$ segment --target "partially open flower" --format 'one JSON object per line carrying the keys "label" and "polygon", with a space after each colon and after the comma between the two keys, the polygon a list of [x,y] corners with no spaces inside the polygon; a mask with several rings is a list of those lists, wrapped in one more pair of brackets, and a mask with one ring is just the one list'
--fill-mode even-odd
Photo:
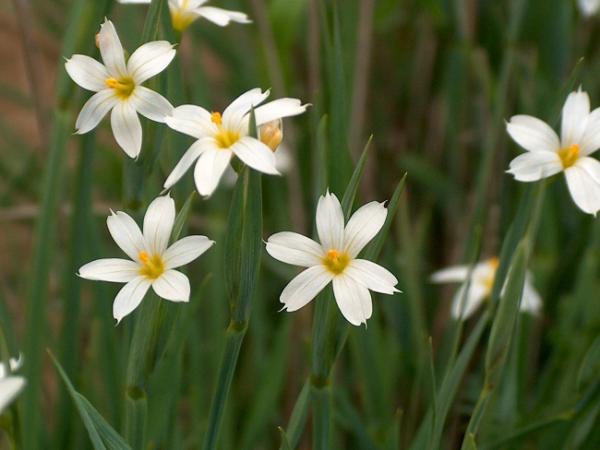
{"label": "partially open flower", "polygon": [[261,126],[259,132],[259,136],[261,141],[270,148],[274,153],[281,143],[283,139],[283,124],[281,119],[276,119]]}
{"label": "partially open flower", "polygon": [[19,359],[10,358],[9,363],[10,367],[8,369],[4,363],[0,363],[0,413],[2,413],[7,406],[12,402],[25,386],[25,377],[11,374],[22,366],[22,359],[20,356]]}

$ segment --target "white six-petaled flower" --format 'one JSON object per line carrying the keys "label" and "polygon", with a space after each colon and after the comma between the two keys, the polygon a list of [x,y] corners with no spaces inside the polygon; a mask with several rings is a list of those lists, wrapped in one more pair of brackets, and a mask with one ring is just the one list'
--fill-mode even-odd
{"label": "white six-petaled flower", "polygon": [[142,141],[142,129],[138,113],[153,121],[164,122],[166,116],[170,114],[173,107],[163,96],[143,86],[142,83],[161,72],[170,64],[175,55],[173,45],[166,41],[156,41],[143,44],[132,54],[126,63],[124,50],[112,22],[107,19],[101,26],[97,40],[104,65],[88,56],[76,54],[66,61],[65,68],[69,75],[79,86],[96,93],[84,105],[76,121],[76,133],[83,134],[95,128],[108,112],[112,110],[111,117],[112,131],[117,142],[127,155],[135,159],[140,153]]}
{"label": "white six-petaled flower", "polygon": [[281,98],[259,106],[269,95],[269,91],[263,92],[257,88],[244,93],[230,104],[222,114],[218,112],[210,112],[198,106],[184,105],[174,108],[172,116],[166,118],[167,125],[175,130],[198,139],[186,152],[165,181],[164,188],[168,189],[176,183],[195,162],[194,175],[195,183],[199,193],[204,196],[211,196],[234,155],[251,168],[264,173],[275,175],[279,173],[276,167],[276,159],[272,148],[260,139],[249,136],[250,110],[254,108],[257,128],[282,118],[302,114],[308,105],[302,105],[299,99]]}
{"label": "white six-petaled flower", "polygon": [[597,13],[600,8],[600,0],[578,0],[579,9],[584,16],[588,17],[593,15]]}
{"label": "white six-petaled flower", "polygon": [[320,244],[309,238],[293,232],[282,232],[271,235],[266,244],[266,250],[274,258],[285,263],[308,268],[294,278],[285,288],[281,294],[280,299],[287,311],[296,311],[308,303],[331,282],[337,305],[345,318],[353,325],[359,325],[366,322],[372,315],[372,302],[369,290],[386,294],[392,294],[399,292],[395,287],[398,282],[395,276],[386,269],[370,261],[356,258],[362,249],[373,239],[383,226],[388,213],[383,203],[371,202],[358,209],[344,227],[344,217],[340,203],[335,195],[328,193],[319,199],[316,217],[316,225]]}
{"label": "white six-petaled flower", "polygon": [[[169,7],[171,14],[173,28],[179,31],[183,31],[197,19],[201,17],[206,19],[219,26],[226,26],[231,22],[244,23],[242,24],[251,23],[246,14],[243,13],[210,6],[203,6],[209,0],[169,0]],[[151,3],[151,0],[119,0],[119,2],[125,4],[129,3],[146,4]]]}
{"label": "white six-petaled flower", "polygon": [[[470,317],[480,306],[484,300],[490,296],[493,286],[499,262],[497,258],[490,258],[475,265],[471,273],[470,283],[467,283],[469,274],[469,266],[463,265],[450,267],[436,272],[431,276],[431,280],[435,283],[448,283],[459,282],[463,283],[454,296],[452,307],[452,316],[457,319],[462,317],[464,319]],[[520,307],[521,311],[537,314],[541,307],[541,298],[533,286],[529,272],[526,277]]]}
{"label": "white six-petaled flower", "polygon": [[12,402],[25,386],[25,377],[11,374],[19,369],[22,363],[22,359],[20,356],[18,360],[13,358],[9,359],[10,371],[7,370],[4,363],[0,363],[0,413],[2,413],[7,406]]}
{"label": "white six-petaled flower", "polygon": [[119,247],[129,256],[131,260],[113,258],[96,260],[85,265],[79,269],[79,276],[87,279],[126,283],[116,296],[113,306],[113,316],[119,322],[140,304],[150,286],[159,297],[175,302],[189,302],[190,284],[186,275],[174,269],[189,263],[209,249],[215,243],[204,236],[188,236],[168,246],[175,219],[175,203],[169,195],[156,198],[149,206],[145,215],[143,225],[143,233],[133,219],[124,212],[111,213],[107,220],[109,232]]}
{"label": "white six-petaled flower", "polygon": [[531,182],[546,178],[560,172],[564,172],[568,188],[575,203],[584,212],[595,215],[600,209],[600,162],[588,156],[600,148],[600,107],[590,112],[590,103],[588,94],[580,89],[568,96],[562,111],[561,137],[560,139],[551,127],[544,122],[534,117],[526,115],[513,116],[507,124],[507,130],[512,139],[527,151],[511,161],[508,172],[514,175],[515,179],[525,182]]}

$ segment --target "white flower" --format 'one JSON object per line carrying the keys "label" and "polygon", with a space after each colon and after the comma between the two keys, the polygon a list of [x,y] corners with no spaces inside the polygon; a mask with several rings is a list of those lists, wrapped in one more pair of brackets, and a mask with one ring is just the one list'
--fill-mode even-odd
{"label": "white flower", "polygon": [[[4,363],[0,363],[0,413],[2,413],[7,406],[12,402],[25,386],[25,379],[21,376],[9,375]],[[22,364],[22,359],[20,356],[18,360],[12,358],[9,360],[10,370],[11,373],[19,369]]]}
{"label": "white flower", "polygon": [[174,108],[172,116],[166,118],[167,125],[173,129],[198,139],[186,152],[168,177],[163,188],[168,189],[176,183],[196,161],[194,177],[198,192],[204,196],[210,196],[216,188],[231,159],[234,155],[250,167],[261,172],[275,175],[279,173],[276,167],[276,159],[271,148],[260,140],[248,135],[249,129],[250,111],[254,106],[257,127],[285,117],[293,116],[303,113],[308,105],[301,105],[300,100],[291,98],[281,98],[259,106],[269,96],[269,91],[263,92],[258,87],[243,94],[235,100],[221,113],[208,111],[198,106],[184,105]]}
{"label": "white flower", "polygon": [[[220,26],[227,26],[230,22],[245,23],[251,23],[246,14],[243,13],[210,6],[202,6],[209,0],[169,0],[169,4],[172,20],[173,28],[179,31],[183,31],[185,29],[198,18],[202,17]],[[119,2],[124,4],[131,3],[144,3],[149,4],[152,0],[119,0]]]}
{"label": "white flower", "polygon": [[395,287],[398,282],[395,276],[386,269],[370,261],[357,258],[358,254],[379,232],[387,217],[387,210],[381,202],[371,202],[363,206],[355,212],[344,228],[344,217],[340,203],[335,195],[327,193],[319,199],[316,217],[316,226],[320,244],[302,235],[291,232],[280,232],[269,237],[266,246],[267,252],[276,259],[288,264],[307,267],[288,284],[281,294],[280,299],[287,311],[296,311],[308,303],[331,282],[337,305],[345,318],[353,325],[360,325],[370,318],[372,313],[372,302],[369,290],[386,294],[393,294],[398,291]]}
{"label": "white flower", "polygon": [[[461,316],[461,309],[463,319],[470,317],[479,307],[485,298],[489,297],[493,288],[495,277],[499,262],[497,258],[491,258],[485,261],[477,263],[473,268],[468,292],[466,293],[469,270],[469,266],[464,265],[450,267],[434,273],[430,279],[435,283],[439,283],[462,282],[463,283],[454,296],[452,307],[452,316],[457,319]],[[541,308],[541,298],[533,286],[531,280],[531,275],[527,272],[520,307],[521,311],[537,314]]]}
{"label": "white flower", "polygon": [[95,128],[108,112],[112,110],[111,117],[112,131],[117,142],[127,155],[135,159],[140,153],[142,141],[142,129],[138,113],[154,121],[163,122],[173,109],[171,104],[161,95],[141,85],[145,81],[163,71],[170,64],[176,52],[168,41],[156,41],[143,44],[132,54],[126,63],[123,48],[112,22],[107,19],[101,26],[97,39],[104,64],[84,55],[73,55],[65,64],[66,71],[77,84],[85,89],[96,92],[84,105],[76,121],[76,133],[83,134]]}
{"label": "white flower", "polygon": [[157,296],[175,302],[189,302],[190,284],[186,275],[174,269],[189,263],[197,258],[215,243],[204,236],[188,236],[168,246],[175,219],[175,203],[169,195],[156,198],[149,206],[144,218],[143,233],[133,219],[124,212],[111,213],[107,220],[109,232],[119,247],[128,255],[131,260],[112,258],[93,261],[80,268],[79,276],[87,279],[126,283],[116,296],[113,306],[113,316],[119,322],[139,305],[151,285]]}
{"label": "white flower", "polygon": [[600,0],[578,0],[579,9],[584,16],[588,17],[593,15],[597,13],[600,6]]}
{"label": "white flower", "polygon": [[590,111],[590,103],[588,94],[580,89],[568,96],[562,111],[561,139],[545,122],[531,116],[523,115],[513,116],[507,124],[507,130],[513,140],[528,151],[511,161],[509,172],[519,181],[530,182],[549,177],[560,172],[564,172],[569,190],[576,205],[584,212],[595,215],[600,209],[600,162],[588,156],[600,148],[600,108]]}

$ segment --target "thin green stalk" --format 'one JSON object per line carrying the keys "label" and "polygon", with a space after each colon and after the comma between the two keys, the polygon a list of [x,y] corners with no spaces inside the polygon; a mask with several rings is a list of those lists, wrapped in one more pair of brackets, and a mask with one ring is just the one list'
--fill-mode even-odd
{"label": "thin green stalk", "polygon": [[[217,448],[220,430],[222,426],[224,413],[242,342],[246,333],[250,316],[252,302],[258,279],[262,249],[262,196],[261,175],[247,167],[242,167],[231,204],[225,245],[226,285],[231,311],[230,325],[227,330],[225,350],[220,364],[219,375],[216,387],[212,397],[207,432],[204,439],[203,450],[213,450]],[[256,132],[254,114],[252,114],[250,124],[251,133]]]}

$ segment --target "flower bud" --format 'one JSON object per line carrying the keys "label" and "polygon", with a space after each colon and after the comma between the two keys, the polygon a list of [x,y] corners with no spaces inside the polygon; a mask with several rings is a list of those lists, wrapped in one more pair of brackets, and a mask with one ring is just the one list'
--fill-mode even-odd
{"label": "flower bud", "polygon": [[275,152],[281,143],[283,139],[283,127],[281,118],[264,124],[260,127],[259,133],[260,135],[260,140],[266,145],[274,152]]}

